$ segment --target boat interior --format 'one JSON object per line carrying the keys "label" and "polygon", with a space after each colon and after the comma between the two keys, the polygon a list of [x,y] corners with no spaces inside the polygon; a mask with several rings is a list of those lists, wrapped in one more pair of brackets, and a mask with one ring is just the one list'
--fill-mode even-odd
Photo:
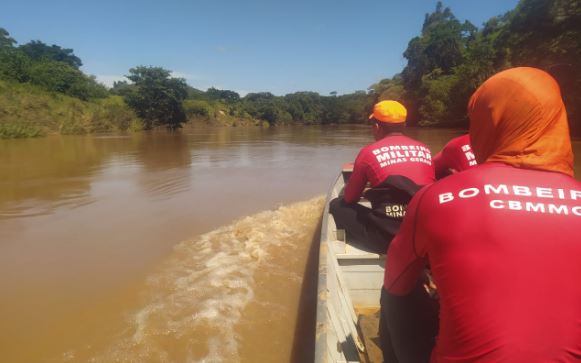
{"label": "boat interior", "polygon": [[[350,169],[345,169],[339,176],[327,196],[327,204],[323,215],[319,262],[319,270],[315,362],[383,362],[382,355],[379,345],[378,333],[380,292],[383,284],[385,256],[359,249],[356,244],[347,240],[345,231],[337,228],[332,216],[329,212],[329,203],[332,199],[337,198],[350,174]],[[363,200],[359,203],[368,205],[368,201]]]}

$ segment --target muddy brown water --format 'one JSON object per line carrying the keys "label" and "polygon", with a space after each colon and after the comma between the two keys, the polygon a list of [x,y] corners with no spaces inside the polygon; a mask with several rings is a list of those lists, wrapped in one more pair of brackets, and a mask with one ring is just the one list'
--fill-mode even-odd
{"label": "muddy brown water", "polygon": [[[304,362],[312,356],[313,277],[317,251],[313,246],[324,201],[323,196],[342,164],[353,160],[361,146],[372,141],[367,127],[343,126],[339,127],[228,128],[196,129],[173,133],[159,132],[120,136],[61,136],[24,140],[0,140],[0,361],[16,362]],[[411,130],[412,135],[427,143],[435,152],[459,130]],[[581,155],[581,142],[576,141],[573,148]],[[581,174],[580,156],[576,163],[577,176]]]}

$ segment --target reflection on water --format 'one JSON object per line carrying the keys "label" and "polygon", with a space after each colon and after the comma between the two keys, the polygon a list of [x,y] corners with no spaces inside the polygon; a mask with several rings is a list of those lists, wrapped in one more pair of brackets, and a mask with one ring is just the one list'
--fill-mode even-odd
{"label": "reflection on water", "polygon": [[[12,362],[61,361],[223,361],[253,362],[267,356],[272,361],[289,361],[291,352],[299,303],[300,285],[308,250],[322,205],[322,198],[310,199],[325,192],[342,163],[352,161],[361,146],[372,141],[367,127],[324,127],[240,128],[195,129],[174,133],[145,133],[123,136],[57,136],[40,139],[0,141],[0,317],[0,358]],[[442,130],[409,130],[412,134],[438,151],[445,142],[461,132]],[[581,156],[575,160],[577,176],[581,171]],[[575,141],[576,155],[581,155],[581,141]]]}

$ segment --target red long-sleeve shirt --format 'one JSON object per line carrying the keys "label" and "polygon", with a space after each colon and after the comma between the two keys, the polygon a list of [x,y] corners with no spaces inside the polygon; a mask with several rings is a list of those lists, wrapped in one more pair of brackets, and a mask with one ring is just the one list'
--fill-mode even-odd
{"label": "red long-sleeve shirt", "polygon": [[472,151],[470,143],[470,138],[468,134],[451,139],[444,147],[433,159],[435,168],[436,176],[446,175],[449,169],[452,169],[458,172],[469,169],[471,167],[477,165],[474,153]]}
{"label": "red long-sleeve shirt", "polygon": [[424,188],[413,197],[400,230],[389,247],[384,285],[392,294],[405,294],[412,290],[428,258],[440,297],[440,329],[431,362],[569,362],[581,360],[581,203],[581,183],[562,173],[521,169],[498,163],[485,163],[442,180]]}
{"label": "red long-sleeve shirt", "polygon": [[403,135],[388,135],[380,140],[363,148],[359,153],[354,163],[353,172],[345,189],[344,200],[348,203],[354,203],[358,201],[368,181],[372,188],[382,183],[388,176],[399,175],[407,177],[418,185],[427,185],[435,181],[431,152],[425,144]]}

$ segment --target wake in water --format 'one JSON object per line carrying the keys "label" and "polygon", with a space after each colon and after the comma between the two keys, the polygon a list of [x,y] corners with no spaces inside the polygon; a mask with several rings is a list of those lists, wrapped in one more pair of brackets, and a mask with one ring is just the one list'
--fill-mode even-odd
{"label": "wake in water", "polygon": [[[229,226],[219,228],[196,239],[180,243],[158,272],[148,279],[143,307],[129,319],[127,330],[120,335],[113,345],[90,361],[95,362],[194,362],[198,363],[239,362],[240,340],[235,328],[248,304],[255,298],[255,274],[260,267],[275,264],[277,259],[285,259],[285,252],[292,254],[299,244],[307,244],[311,242],[323,208],[324,199],[319,197],[308,201],[280,207],[276,210],[263,212],[239,220]],[[288,279],[297,278],[297,272],[289,271]],[[269,301],[261,301],[266,307]]]}

